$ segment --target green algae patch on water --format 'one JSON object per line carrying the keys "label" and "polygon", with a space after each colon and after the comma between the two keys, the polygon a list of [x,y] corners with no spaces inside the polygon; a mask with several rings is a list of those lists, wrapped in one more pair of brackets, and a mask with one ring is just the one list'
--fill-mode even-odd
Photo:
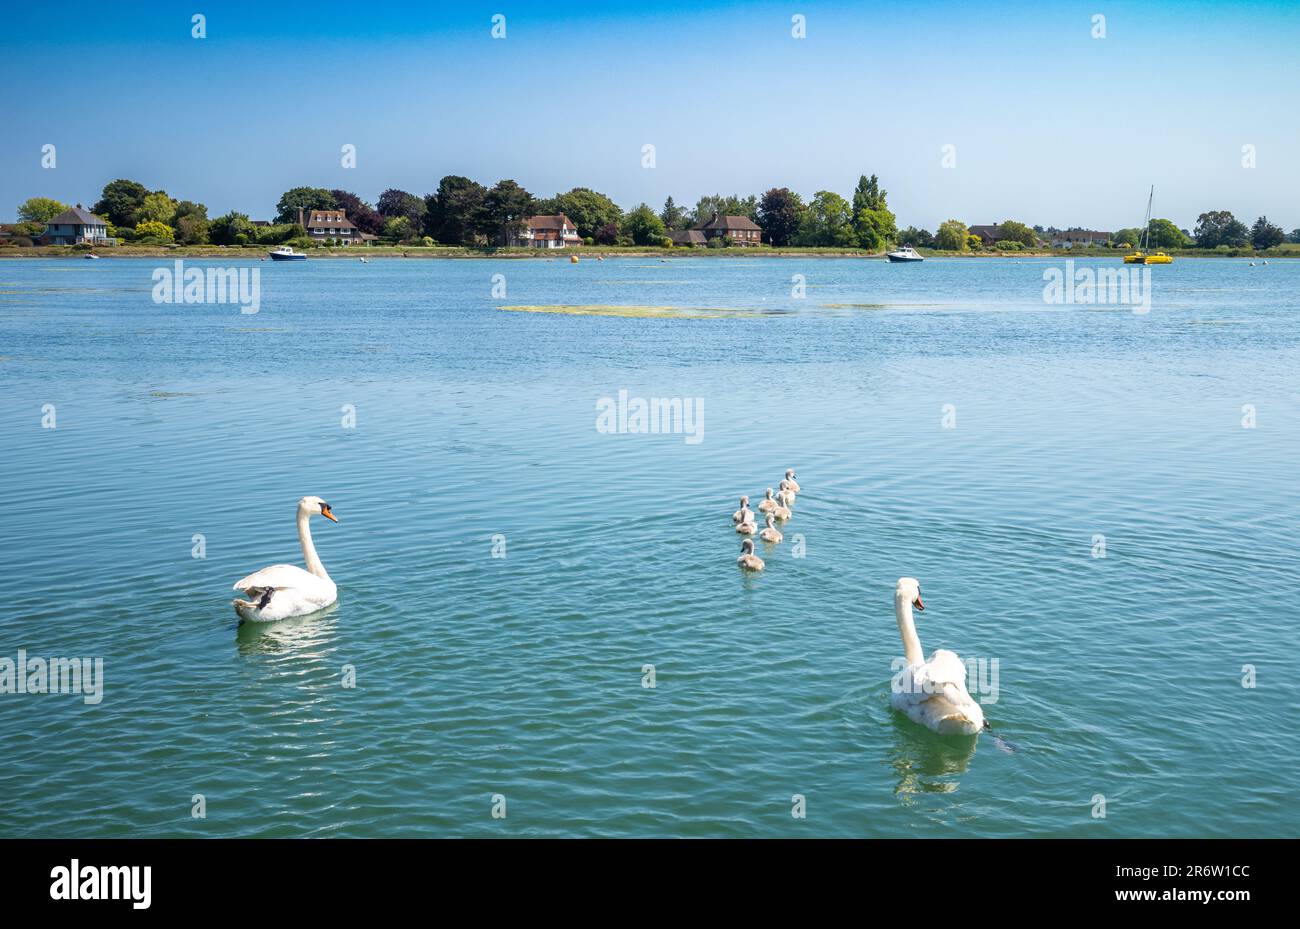
{"label": "green algae patch on water", "polygon": [[506,305],[497,308],[504,311],[517,312],[633,318],[678,319],[710,319],[756,317],[763,314],[744,309],[627,305]]}

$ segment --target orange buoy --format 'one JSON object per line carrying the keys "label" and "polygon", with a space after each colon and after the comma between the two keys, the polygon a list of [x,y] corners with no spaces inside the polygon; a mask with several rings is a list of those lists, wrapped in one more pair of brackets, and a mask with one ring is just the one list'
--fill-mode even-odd
{"label": "orange buoy", "polygon": [[578,263],[579,259],[578,256],[574,255],[570,257],[570,262],[573,263]]}

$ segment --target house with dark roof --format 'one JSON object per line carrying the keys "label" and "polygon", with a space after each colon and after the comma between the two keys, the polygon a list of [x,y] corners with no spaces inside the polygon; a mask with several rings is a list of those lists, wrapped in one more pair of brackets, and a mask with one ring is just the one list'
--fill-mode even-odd
{"label": "house with dark roof", "polygon": [[1000,225],[995,224],[993,225],[973,225],[968,228],[969,234],[978,236],[982,244],[986,246],[992,245],[1001,238],[1000,231]]}
{"label": "house with dark roof", "polygon": [[109,245],[116,244],[116,239],[109,237],[107,220],[85,210],[78,205],[63,212],[49,221],[40,239],[42,245],[72,245],[85,243],[95,245]]}
{"label": "house with dark roof", "polygon": [[727,236],[737,245],[754,246],[761,244],[761,228],[746,216],[722,216],[715,210],[710,219],[695,226],[694,230],[702,232],[706,240]]}
{"label": "house with dark roof", "polygon": [[343,246],[361,244],[375,240],[374,236],[363,233],[348,220],[344,211],[339,209],[329,210],[310,210],[304,220],[303,210],[299,208],[299,224],[303,226],[308,236],[315,241],[322,243],[333,241]]}
{"label": "house with dark roof", "polygon": [[583,243],[574,224],[563,212],[553,215],[540,215],[529,217],[522,229],[512,236],[509,244],[513,247],[561,248],[568,246],[577,246]]}
{"label": "house with dark roof", "polygon": [[1052,231],[1050,243],[1054,247],[1071,248],[1077,246],[1105,246],[1110,240],[1113,233],[1075,228],[1063,231],[1058,230]]}
{"label": "house with dark roof", "polygon": [[670,238],[675,246],[704,246],[708,243],[704,233],[696,228],[690,230],[674,231],[669,233]]}

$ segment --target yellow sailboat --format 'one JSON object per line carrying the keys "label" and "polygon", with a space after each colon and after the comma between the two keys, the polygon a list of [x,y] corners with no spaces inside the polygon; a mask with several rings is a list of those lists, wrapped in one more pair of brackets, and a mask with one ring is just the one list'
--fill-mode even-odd
{"label": "yellow sailboat", "polygon": [[1152,185],[1149,197],[1141,244],[1137,250],[1124,257],[1123,261],[1127,264],[1141,264],[1145,265],[1168,264],[1173,263],[1174,259],[1161,251],[1156,252],[1152,254],[1147,252],[1147,247],[1150,229],[1151,213],[1154,190],[1154,185]]}

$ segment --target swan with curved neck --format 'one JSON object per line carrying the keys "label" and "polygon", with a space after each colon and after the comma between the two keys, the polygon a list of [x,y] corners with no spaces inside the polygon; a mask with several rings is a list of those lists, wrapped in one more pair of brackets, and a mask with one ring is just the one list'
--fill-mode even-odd
{"label": "swan with curved neck", "polygon": [[783,539],[783,535],[775,526],[774,521],[775,517],[770,513],[766,515],[765,527],[760,533],[760,538],[764,541],[770,543],[780,543]]}
{"label": "swan with curved neck", "polygon": [[924,611],[919,582],[915,578],[903,577],[897,583],[895,594],[895,612],[907,666],[894,678],[890,705],[914,721],[941,734],[975,735],[986,727],[981,707],[966,690],[966,667],[954,652],[938,649],[926,661],[915,627],[913,609]]}
{"label": "swan with curved neck", "polygon": [[337,588],[327,573],[317,553],[311,536],[309,521],[312,516],[319,515],[337,523],[329,504],[319,497],[307,496],[298,501],[296,519],[298,535],[306,570],[293,565],[281,564],[269,566],[236,582],[234,589],[242,591],[250,600],[235,599],[232,604],[241,619],[253,622],[263,622],[310,614],[333,604],[337,598]]}
{"label": "swan with curved neck", "polygon": [[789,486],[789,489],[796,494],[801,492],[800,486],[795,479],[795,473],[793,469],[788,469],[785,473],[785,478]]}
{"label": "swan with curved neck", "polygon": [[733,513],[732,519],[733,523],[738,524],[746,521],[747,515],[752,522],[752,513],[749,509],[749,496],[740,496],[740,509]]}
{"label": "swan with curved neck", "polygon": [[788,508],[792,508],[796,500],[796,493],[790,488],[788,480],[784,479],[780,481],[776,495],[776,500],[782,505]]}

